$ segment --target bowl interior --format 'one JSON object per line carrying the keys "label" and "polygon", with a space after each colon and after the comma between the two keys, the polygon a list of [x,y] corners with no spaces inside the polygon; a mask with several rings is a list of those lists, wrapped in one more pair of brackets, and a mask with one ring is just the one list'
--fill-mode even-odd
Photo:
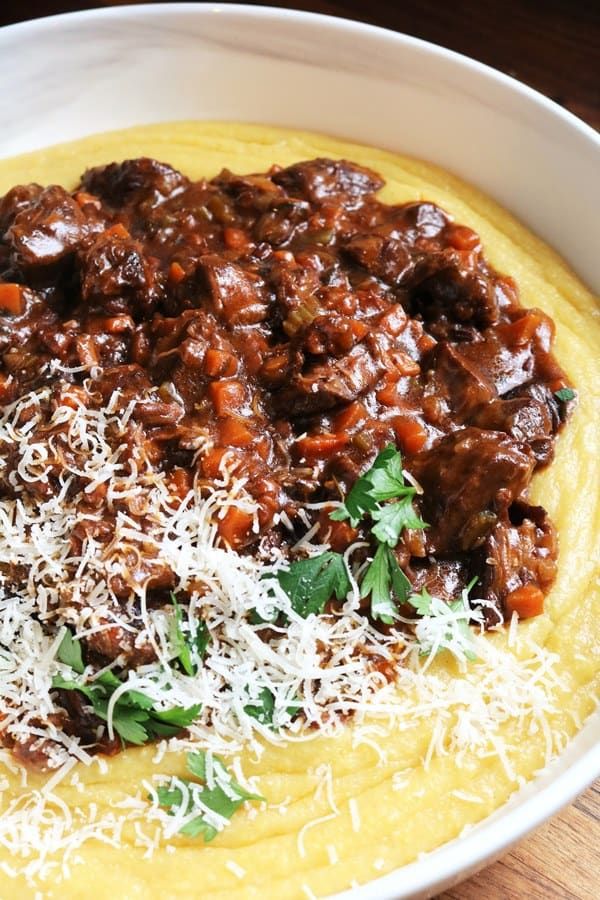
{"label": "bowl interior", "polygon": [[[144,123],[194,118],[247,121],[320,131],[427,159],[473,183],[500,202],[561,253],[589,286],[600,287],[597,263],[597,211],[600,206],[600,180],[597,176],[600,139],[590,128],[531,90],[473,61],[409,37],[345,21],[274,9],[196,4],[167,4],[144,7],[120,7],[30,22],[0,30],[0,80],[11,88],[0,93],[1,158],[92,133]],[[600,739],[600,718],[594,717],[545,776],[530,785],[501,810],[460,840],[407,867],[352,893],[358,899],[427,896],[463,878],[499,853],[578,793],[600,770],[594,743]]]}

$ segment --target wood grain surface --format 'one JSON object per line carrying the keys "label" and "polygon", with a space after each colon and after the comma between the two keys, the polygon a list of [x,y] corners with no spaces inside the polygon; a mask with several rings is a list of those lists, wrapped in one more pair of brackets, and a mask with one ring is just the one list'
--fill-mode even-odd
{"label": "wood grain surface", "polygon": [[[503,0],[454,0],[449,4],[436,0],[371,0],[367,3],[354,0],[280,0],[272,5],[263,0],[264,5],[298,8],[352,18],[404,32],[456,50],[495,67],[519,79],[555,100],[596,128],[600,128],[600,0]],[[441,895],[439,900],[598,900],[600,896],[600,780],[569,807],[498,862],[462,884]],[[0,25],[35,17],[99,6],[120,5],[100,0],[84,3],[55,0],[5,0],[0,3]]]}

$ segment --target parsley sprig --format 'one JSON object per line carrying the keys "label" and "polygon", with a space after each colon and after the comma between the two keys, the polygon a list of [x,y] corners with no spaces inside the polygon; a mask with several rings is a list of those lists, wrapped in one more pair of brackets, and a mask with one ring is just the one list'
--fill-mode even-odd
{"label": "parsley sprig", "polygon": [[[198,781],[185,778],[172,778],[169,786],[160,786],[157,791],[159,805],[167,809],[170,815],[183,814],[190,817],[179,830],[180,834],[194,838],[202,835],[206,843],[213,840],[219,832],[218,828],[207,819],[207,810],[216,814],[222,819],[229,820],[245,801],[264,801],[263,796],[248,792],[234,780],[219,757],[212,756],[212,787],[207,787],[207,754],[203,751],[196,751],[187,754],[186,762],[188,770]],[[196,809],[198,814],[193,816]]]}
{"label": "parsley sprig", "polygon": [[[391,624],[397,616],[397,604],[405,602],[411,589],[410,583],[400,567],[393,552],[404,529],[422,529],[428,526],[416,513],[413,506],[416,489],[405,482],[401,454],[393,444],[389,444],[376,458],[370,469],[357,479],[342,505],[329,515],[333,521],[349,521],[353,528],[367,517],[371,520],[371,534],[377,545],[375,554],[364,573],[360,586],[361,598],[371,596],[371,615],[386,624]],[[335,596],[340,601],[347,596],[351,588],[346,562],[341,554],[327,550],[320,555],[292,562],[287,569],[278,571],[275,576],[290,599],[293,608],[301,617],[322,613],[328,600]]]}
{"label": "parsley sprig", "polygon": [[469,597],[471,591],[478,580],[475,576],[462,591],[460,597],[452,601],[447,602],[430,594],[426,587],[421,592],[410,594],[407,599],[409,604],[413,606],[420,618],[415,627],[415,633],[420,649],[420,656],[434,656],[441,650],[448,650],[461,661],[465,659],[472,661],[477,659],[474,644],[473,633],[469,624],[475,612],[471,607]]}
{"label": "parsley sprig", "polygon": [[[114,706],[112,720],[114,730],[125,743],[142,745],[153,739],[173,736],[192,723],[202,709],[199,703],[189,707],[175,707],[165,710],[156,709],[154,700],[142,692],[134,689],[129,689],[121,694]],[[111,671],[106,671],[93,681],[56,674],[52,680],[52,687],[67,691],[76,691],[86,697],[98,718],[108,722],[108,708],[113,693],[123,686],[123,682]],[[73,676],[83,676],[85,669],[80,642],[66,629],[57,652],[57,659],[72,670]]]}
{"label": "parsley sprig", "polygon": [[204,621],[198,620],[192,623],[184,622],[182,609],[173,593],[171,599],[174,611],[170,624],[168,637],[171,651],[175,660],[186,675],[193,676],[197,674],[200,662],[204,659],[210,639],[210,634]]}

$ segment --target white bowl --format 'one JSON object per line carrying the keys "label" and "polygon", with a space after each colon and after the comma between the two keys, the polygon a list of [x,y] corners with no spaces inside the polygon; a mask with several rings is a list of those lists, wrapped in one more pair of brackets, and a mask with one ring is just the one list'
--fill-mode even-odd
{"label": "white bowl", "polygon": [[[414,38],[349,21],[278,9],[200,4],[168,4],[104,9],[33,21],[0,30],[0,158],[104,130],[159,121],[195,118],[247,121],[320,131],[427,159],[450,170],[486,191],[560,252],[588,285],[599,289],[597,212],[600,207],[599,136],[582,122],[529,88],[479,63]],[[462,880],[493,859],[576,796],[600,773],[600,717],[596,714],[544,776],[537,779],[467,835],[435,851],[423,859],[351,892],[353,900],[427,897]]]}

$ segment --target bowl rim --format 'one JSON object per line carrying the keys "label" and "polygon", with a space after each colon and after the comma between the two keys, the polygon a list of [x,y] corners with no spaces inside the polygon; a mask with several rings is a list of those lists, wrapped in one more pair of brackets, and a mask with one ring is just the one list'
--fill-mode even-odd
{"label": "bowl rim", "polygon": [[540,91],[488,64],[434,42],[392,29],[341,16],[260,4],[193,2],[123,4],[115,6],[93,8],[32,18],[0,27],[0,39],[17,33],[25,35],[43,30],[53,23],[59,25],[64,22],[119,18],[125,15],[160,17],[181,13],[217,14],[221,17],[245,15],[250,18],[287,20],[294,19],[317,25],[394,40],[400,45],[418,47],[429,52],[433,51],[442,57],[466,67],[524,96],[578,130],[600,148],[600,133],[579,117]]}
{"label": "bowl rim", "polygon": [[[431,896],[441,887],[458,883],[503,854],[514,844],[569,803],[600,774],[600,754],[594,740],[593,729],[597,728],[598,714],[597,710],[569,743],[589,744],[571,765],[565,764],[563,751],[543,772],[528,782],[524,790],[536,791],[530,796],[522,798],[520,790],[493,813],[475,826],[472,833],[463,834],[416,860],[349,890],[331,896],[356,900],[399,900],[403,898]],[[0,47],[5,40],[34,37],[67,23],[117,20],[124,17],[149,17],[156,20],[178,14],[227,17],[245,17],[256,21],[297,22],[360,37],[366,35],[393,43],[400,49],[409,47],[422,50],[512,93],[576,132],[596,150],[600,152],[600,133],[577,116],[534,88],[487,64],[438,44],[405,33],[343,17],[273,6],[200,2],[130,4],[96,8],[29,19],[0,28]],[[541,778],[544,786],[535,788]]]}

